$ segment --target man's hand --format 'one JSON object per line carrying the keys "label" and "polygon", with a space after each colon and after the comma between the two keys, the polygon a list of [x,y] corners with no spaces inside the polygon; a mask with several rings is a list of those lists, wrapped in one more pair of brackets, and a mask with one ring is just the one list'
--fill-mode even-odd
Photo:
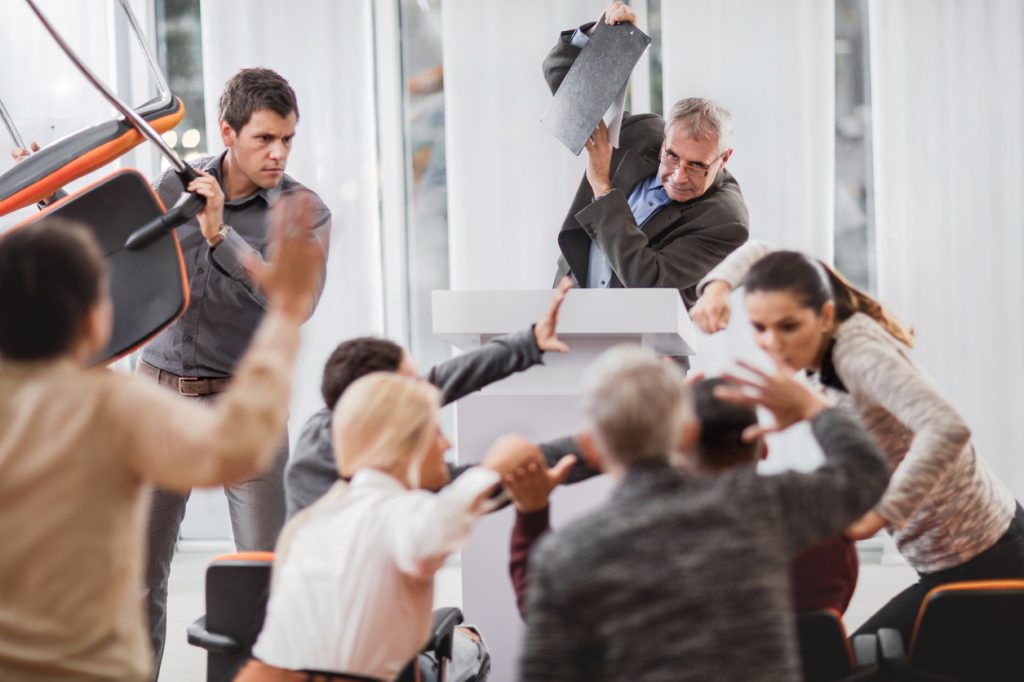
{"label": "man's hand", "polygon": [[597,472],[604,472],[604,464],[601,456],[594,442],[591,434],[587,432],[583,432],[574,437],[579,450],[579,454],[587,465],[593,470]]}
{"label": "man's hand", "polygon": [[491,447],[481,462],[481,466],[492,469],[504,478],[505,475],[525,466],[531,461],[543,461],[543,456],[539,447],[534,443],[517,434],[507,434],[497,439]]}
{"label": "man's hand", "polygon": [[509,493],[516,509],[523,514],[538,511],[547,507],[550,495],[554,488],[563,483],[576,460],[576,455],[563,456],[554,467],[547,468],[542,459],[534,459],[503,476],[502,481],[505,488]]}
{"label": "man's hand", "polygon": [[873,510],[868,512],[863,516],[852,524],[846,529],[845,534],[849,539],[854,541],[866,539],[872,537],[887,525],[887,521],[880,515]]}
{"label": "man's hand", "polygon": [[543,352],[551,351],[565,353],[569,351],[568,345],[558,339],[557,332],[557,321],[560,307],[568,291],[573,285],[572,279],[566,276],[562,278],[547,310],[534,327],[534,336],[537,348]]}
{"label": "man's hand", "polygon": [[636,19],[636,15],[629,6],[618,0],[616,0],[607,6],[593,27],[587,31],[588,36],[592,34],[597,22],[598,24],[603,19],[607,24],[612,25],[622,23],[635,23]]}
{"label": "man's hand", "polygon": [[823,398],[793,378],[795,371],[790,368],[783,368],[772,376],[748,363],[738,360],[739,365],[755,376],[750,379],[731,373],[723,373],[723,378],[734,386],[720,386],[715,389],[714,395],[724,401],[746,406],[763,406],[773,413],[776,424],[769,426],[753,425],[744,430],[743,439],[749,443],[767,434],[781,431],[802,420],[809,420],[828,407]]}
{"label": "man's hand", "polygon": [[264,291],[270,302],[271,308],[302,322],[309,316],[324,268],[324,253],[322,245],[313,235],[317,214],[317,208],[310,195],[304,192],[281,197],[270,210],[270,263],[259,263],[252,253],[244,264],[253,282]]}
{"label": "man's hand", "polygon": [[716,280],[709,283],[696,303],[690,310],[691,319],[705,333],[712,334],[725,329],[728,324],[731,312],[729,298],[732,288],[724,281]]}
{"label": "man's hand", "polygon": [[33,153],[39,151],[40,147],[34,140],[30,145],[31,149],[31,152],[27,149],[23,148],[17,148],[11,149],[10,153],[12,158],[16,163],[22,161]]}
{"label": "man's hand", "polygon": [[205,206],[197,215],[200,228],[204,238],[208,241],[213,241],[219,239],[219,232],[224,223],[223,218],[224,194],[217,179],[208,173],[199,169],[195,170],[200,176],[192,181],[186,189],[190,192],[203,196],[206,200]]}
{"label": "man's hand", "polygon": [[588,154],[588,165],[586,173],[588,181],[591,186],[594,196],[598,197],[608,193],[612,188],[610,180],[610,168],[613,149],[610,142],[606,125],[602,119],[598,127],[585,144]]}

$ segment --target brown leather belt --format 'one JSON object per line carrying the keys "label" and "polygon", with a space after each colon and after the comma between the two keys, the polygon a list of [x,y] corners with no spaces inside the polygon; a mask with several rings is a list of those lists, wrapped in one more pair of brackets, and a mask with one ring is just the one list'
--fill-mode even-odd
{"label": "brown leather belt", "polygon": [[164,370],[159,369],[141,360],[137,364],[137,373],[154,379],[160,384],[172,388],[182,395],[192,397],[204,396],[224,392],[228,387],[231,378],[209,377],[192,377],[180,376]]}

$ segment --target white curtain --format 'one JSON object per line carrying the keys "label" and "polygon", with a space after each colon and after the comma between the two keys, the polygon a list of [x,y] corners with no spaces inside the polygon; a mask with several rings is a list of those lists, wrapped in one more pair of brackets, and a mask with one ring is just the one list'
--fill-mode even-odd
{"label": "white curtain", "polygon": [[753,237],[831,260],[833,227],[834,163],[834,3],[817,0],[765,0],[754,3],[741,0],[671,0],[662,2],[664,108],[667,112],[675,101],[694,95],[714,98],[732,112],[735,124],[734,154],[728,165],[740,183],[749,211]]}
{"label": "white curtain", "polygon": [[1024,41],[1024,5],[1016,0],[884,0],[870,3],[871,76],[874,119],[876,230],[879,293],[884,303],[917,332],[916,357],[970,424],[979,453],[1020,498],[1024,493],[1024,334],[1024,191]]}
{"label": "white curtain", "polygon": [[551,96],[542,75],[541,64],[561,32],[597,18],[606,3],[602,0],[573,0],[555,3],[542,0],[527,0],[517,3],[445,0],[442,9],[444,49],[450,263],[452,289],[530,289],[550,287],[554,277],[558,252],[556,237],[586,165],[586,154],[576,158],[539,123]]}

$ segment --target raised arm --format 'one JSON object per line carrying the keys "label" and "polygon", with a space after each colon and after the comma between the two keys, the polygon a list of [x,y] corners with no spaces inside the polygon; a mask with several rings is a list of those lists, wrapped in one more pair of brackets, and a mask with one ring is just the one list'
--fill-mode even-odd
{"label": "raised arm", "polygon": [[[557,91],[573,63],[581,50],[585,45],[597,22],[584,23],[577,29],[566,30],[561,33],[558,41],[546,57],[542,66],[545,79],[553,95]],[[607,6],[597,21],[605,20],[608,24],[629,23],[635,23],[636,17],[630,7],[622,2],[614,1]]]}
{"label": "raised arm", "polygon": [[507,435],[496,441],[479,466],[469,469],[439,492],[416,491],[403,495],[389,513],[393,514],[387,538],[397,567],[406,574],[421,578],[429,578],[442,564],[447,556],[464,545],[477,518],[487,511],[485,500],[503,475],[540,456],[536,445],[519,436]]}
{"label": "raised arm", "polygon": [[697,292],[700,297],[690,311],[691,318],[698,327],[706,333],[711,334],[725,329],[729,321],[730,313],[729,294],[741,285],[749,270],[758,260],[774,250],[771,245],[755,240],[750,240],[729,254],[725,259],[702,278],[697,285]]}
{"label": "raised arm", "polygon": [[251,276],[267,294],[270,307],[229,387],[213,405],[191,402],[152,384],[130,381],[124,390],[111,391],[110,400],[121,404],[110,413],[129,416],[110,425],[115,450],[123,455],[140,477],[167,488],[178,490],[234,482],[257,473],[271,461],[280,444],[287,415],[292,366],[299,344],[299,327],[309,312],[322,268],[320,249],[311,236],[312,221],[309,207],[303,202],[293,207],[290,200],[274,211],[271,234],[278,255],[271,265],[252,264]]}
{"label": "raised arm", "polygon": [[883,454],[868,433],[851,417],[835,409],[829,409],[822,398],[794,379],[791,372],[765,373],[746,364],[750,378],[727,373],[726,378],[740,388],[716,388],[716,396],[728,401],[767,408],[775,418],[775,425],[751,427],[744,435],[745,439],[757,438],[768,432],[781,430],[799,421],[808,420],[825,457],[825,464],[810,473],[787,473],[761,478],[758,483],[764,493],[780,511],[784,537],[788,538],[790,554],[795,554],[815,542],[838,534],[877,502],[888,481],[888,466]]}
{"label": "raised arm", "polygon": [[535,325],[523,331],[493,339],[481,348],[436,365],[427,372],[424,378],[442,391],[442,404],[448,404],[517,372],[523,371],[542,362],[544,352],[568,352],[569,348],[557,336],[557,322],[561,305],[573,282],[568,278],[563,278],[553,295],[548,306]]}

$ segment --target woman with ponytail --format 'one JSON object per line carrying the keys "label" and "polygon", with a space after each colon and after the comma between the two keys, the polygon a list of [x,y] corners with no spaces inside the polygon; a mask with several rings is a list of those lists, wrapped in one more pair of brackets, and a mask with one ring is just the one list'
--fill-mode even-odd
{"label": "woman with ponytail", "polygon": [[[920,603],[932,587],[953,581],[1024,577],[1024,511],[976,453],[969,427],[909,356],[914,336],[878,303],[822,263],[797,252],[776,251],[752,241],[726,258],[700,285],[701,297],[690,313],[697,325],[708,334],[724,329],[729,320],[729,291],[745,286],[745,305],[757,345],[771,357],[781,375],[805,370],[837,407],[854,411],[888,456],[894,471],[888,489],[878,505],[846,531],[851,540],[866,538],[887,527],[902,554],[919,574],[919,581],[896,596],[862,626],[859,632],[873,632],[883,627],[897,627],[909,642]],[[726,389],[721,398],[778,408],[773,376],[758,374],[753,378],[730,376],[743,389]],[[752,431],[751,437],[786,427],[784,422]]]}

